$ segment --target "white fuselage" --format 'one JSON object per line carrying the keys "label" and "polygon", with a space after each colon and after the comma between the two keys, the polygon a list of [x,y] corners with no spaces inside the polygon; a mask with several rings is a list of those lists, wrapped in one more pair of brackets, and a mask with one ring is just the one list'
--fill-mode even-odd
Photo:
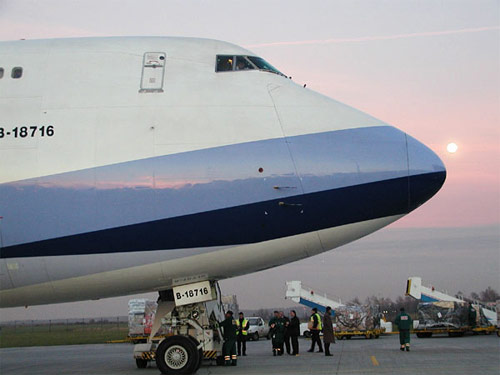
{"label": "white fuselage", "polygon": [[216,71],[217,56],[256,56],[249,51],[228,43],[203,39],[146,37],[142,38],[98,38],[0,42],[0,153],[0,306],[17,306],[101,298],[170,288],[176,279],[203,278],[216,280],[257,271],[311,256],[360,238],[400,218],[431,197],[444,182],[445,167],[430,150],[406,134],[374,118],[300,86],[284,76],[258,68],[241,71]]}

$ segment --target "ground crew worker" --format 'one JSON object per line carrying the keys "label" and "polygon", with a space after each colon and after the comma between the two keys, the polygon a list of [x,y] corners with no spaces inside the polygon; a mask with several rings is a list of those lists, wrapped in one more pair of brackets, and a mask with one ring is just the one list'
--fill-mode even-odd
{"label": "ground crew worker", "polygon": [[321,318],[317,311],[317,307],[312,309],[312,314],[310,317],[309,325],[310,331],[312,335],[312,339],[311,348],[307,351],[310,352],[314,352],[314,349],[316,342],[318,346],[318,352],[323,352],[321,341],[319,337],[320,333],[322,329],[322,323]]}
{"label": "ground crew worker", "polygon": [[[290,322],[290,318],[286,317],[283,311],[280,311],[280,318],[283,320],[284,324],[284,342],[287,354],[291,356],[290,337],[289,328]],[[281,351],[283,351],[283,346],[281,346]]]}
{"label": "ground crew worker", "polygon": [[469,308],[468,315],[469,325],[472,329],[477,327],[476,326],[477,314],[476,310],[472,304],[469,304]]}
{"label": "ground crew worker", "polygon": [[283,355],[284,330],[284,320],[280,318],[280,314],[278,311],[274,311],[274,315],[269,322],[271,339],[272,337],[273,355],[275,356],[279,355],[279,356]]}
{"label": "ground crew worker", "polygon": [[290,323],[288,327],[288,331],[291,341],[292,351],[292,355],[298,356],[299,354],[299,350],[298,337],[300,334],[300,322],[296,315],[296,314],[295,310],[291,310],[290,315],[291,316]]}
{"label": "ground crew worker", "polygon": [[412,327],[412,319],[405,311],[404,307],[401,307],[400,311],[401,311],[399,315],[395,318],[395,323],[398,327],[399,331],[400,345],[400,351],[404,351],[406,347],[406,351],[410,351],[410,330]]}
{"label": "ground crew worker", "polygon": [[244,318],[244,316],[243,312],[239,312],[239,318],[240,319],[236,320],[237,330],[238,356],[242,356],[240,355],[246,356],[246,344],[249,326],[249,322],[248,320]]}
{"label": "ground crew worker", "polygon": [[225,315],[225,321],[218,323],[223,330],[223,336],[224,340],[223,347],[224,362],[227,367],[229,365],[236,366],[237,364],[236,347],[237,329],[236,321],[233,318],[233,311],[228,311]]}
{"label": "ground crew worker", "polygon": [[331,315],[331,307],[327,305],[326,310],[323,319],[323,339],[325,347],[325,356],[333,356],[330,352],[330,344],[335,342],[335,338],[334,333],[332,320]]}

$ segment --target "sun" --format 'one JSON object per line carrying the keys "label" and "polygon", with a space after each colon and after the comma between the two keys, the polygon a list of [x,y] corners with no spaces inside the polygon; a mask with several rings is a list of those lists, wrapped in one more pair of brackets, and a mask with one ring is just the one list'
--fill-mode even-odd
{"label": "sun", "polygon": [[447,145],[447,150],[449,153],[453,153],[457,152],[458,148],[457,144],[452,142]]}

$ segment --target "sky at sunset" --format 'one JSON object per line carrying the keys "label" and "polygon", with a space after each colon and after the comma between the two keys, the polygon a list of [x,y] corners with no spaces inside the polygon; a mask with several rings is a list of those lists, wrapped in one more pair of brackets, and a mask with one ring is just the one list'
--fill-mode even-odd
{"label": "sky at sunset", "polygon": [[[62,37],[142,35],[187,36],[220,39],[246,47],[267,60],[298,83],[306,83],[307,87],[368,113],[410,134],[434,150],[442,159],[447,169],[447,179],[441,191],[427,203],[380,234],[332,252],[261,274],[259,278],[272,283],[278,273],[283,279],[304,271],[304,279],[314,285],[307,268],[340,262],[356,267],[366,263],[378,264],[385,255],[394,260],[395,249],[391,254],[386,241],[409,238],[408,247],[415,258],[412,267],[399,269],[397,286],[384,286],[384,280],[374,275],[372,282],[365,283],[375,288],[375,292],[369,291],[356,281],[349,292],[332,292],[345,298],[353,294],[364,296],[374,293],[396,295],[408,276],[425,276],[450,289],[458,286],[451,275],[444,276],[436,267],[427,267],[433,260],[423,262],[417,253],[430,244],[418,244],[418,237],[423,235],[439,244],[440,257],[452,256],[459,247],[463,262],[456,269],[462,269],[460,287],[469,291],[484,289],[489,285],[500,290],[500,98],[500,1],[421,0],[265,1],[213,0],[144,1],[120,0],[0,0],[0,40],[32,39]],[[240,293],[246,283],[258,279],[250,275],[225,282],[229,292]],[[325,267],[325,279],[317,282],[325,289],[343,279],[327,275],[329,268]],[[254,295],[240,298],[245,308],[257,308]],[[474,261],[466,254],[477,242],[481,244]],[[0,320],[19,314],[19,310],[5,309]],[[446,147],[451,141],[459,145],[456,154],[447,153]],[[477,260],[482,257],[492,260],[485,271]],[[281,298],[283,286],[279,285],[272,298]],[[460,233],[468,238],[451,241]],[[272,299],[261,304],[273,307]],[[363,250],[372,247],[378,249],[370,253]],[[353,249],[354,259],[346,249]],[[367,276],[370,270],[359,269]],[[484,270],[484,279],[478,276]]]}

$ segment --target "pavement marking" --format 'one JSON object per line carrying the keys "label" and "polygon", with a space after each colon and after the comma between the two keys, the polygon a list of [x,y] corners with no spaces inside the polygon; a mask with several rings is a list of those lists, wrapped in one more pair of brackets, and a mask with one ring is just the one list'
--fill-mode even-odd
{"label": "pavement marking", "polygon": [[372,356],[370,357],[372,362],[374,366],[379,366],[379,362],[377,360],[375,356]]}

